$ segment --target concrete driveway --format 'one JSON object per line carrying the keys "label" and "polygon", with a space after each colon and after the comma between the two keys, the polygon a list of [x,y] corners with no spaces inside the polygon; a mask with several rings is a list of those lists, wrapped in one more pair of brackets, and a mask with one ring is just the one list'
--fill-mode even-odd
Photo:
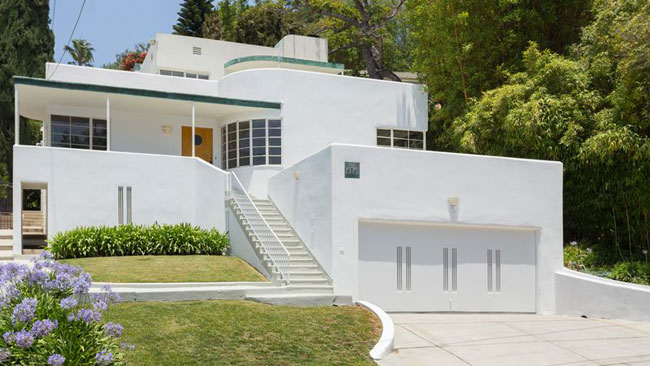
{"label": "concrete driveway", "polygon": [[520,314],[480,314],[392,313],[391,317],[396,324],[395,352],[377,363],[382,366],[397,365],[561,365],[571,366],[594,365],[650,365],[650,323],[593,319],[548,315]]}

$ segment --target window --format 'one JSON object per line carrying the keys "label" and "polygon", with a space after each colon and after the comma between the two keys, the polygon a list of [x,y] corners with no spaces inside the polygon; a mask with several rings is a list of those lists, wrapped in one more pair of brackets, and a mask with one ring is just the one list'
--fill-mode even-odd
{"label": "window", "polygon": [[189,72],[177,71],[161,69],[159,71],[160,76],[161,75],[167,76],[184,77],[188,78],[197,79],[207,80],[209,79],[209,75],[208,74],[204,74]]}
{"label": "window", "polygon": [[82,117],[73,117],[69,116],[51,115],[51,146],[56,147],[61,147],[83,149],[106,150],[107,142],[107,125],[106,120],[100,119],[93,119]]}
{"label": "window", "polygon": [[229,169],[241,166],[276,165],[281,165],[281,120],[254,119],[249,121],[244,121],[234,122],[222,127],[221,137],[222,151],[222,169]]}
{"label": "window", "polygon": [[394,147],[411,149],[424,150],[424,131],[395,130],[391,129],[377,129],[377,146],[383,146]]}

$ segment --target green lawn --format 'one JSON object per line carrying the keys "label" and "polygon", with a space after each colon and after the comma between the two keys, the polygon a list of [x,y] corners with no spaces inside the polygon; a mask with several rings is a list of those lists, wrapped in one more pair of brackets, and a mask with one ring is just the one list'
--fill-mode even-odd
{"label": "green lawn", "polygon": [[224,282],[247,281],[266,281],[265,277],[247,263],[239,258],[226,256],[200,256],[139,256],[82,258],[61,260],[61,262],[80,266],[91,274],[93,281],[100,282],[116,282],[120,283],[133,282]]}
{"label": "green lawn", "polygon": [[125,327],[124,336],[128,342],[135,344],[136,349],[128,354],[129,365],[274,365],[375,365],[367,354],[379,338],[381,326],[375,315],[360,307],[318,307],[310,308],[269,305],[245,301],[221,300],[222,301],[125,303],[110,307],[105,319],[121,323]]}

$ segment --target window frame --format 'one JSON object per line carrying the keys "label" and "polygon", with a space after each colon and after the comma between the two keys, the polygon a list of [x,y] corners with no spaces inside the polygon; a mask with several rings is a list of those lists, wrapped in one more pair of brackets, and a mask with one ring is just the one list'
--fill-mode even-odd
{"label": "window frame", "polygon": [[[48,134],[48,143],[49,147],[54,147],[83,150],[108,151],[108,124],[105,118],[84,117],[80,116],[56,114],[49,114]],[[57,142],[55,146],[52,139],[54,135],[58,135],[65,136],[65,133],[54,133],[52,127],[53,127],[55,118],[62,118],[60,117],[66,118],[69,127],[66,135],[70,137],[67,146],[62,146]],[[82,120],[87,120],[87,125],[88,135],[73,134],[73,128],[72,123],[73,119]],[[77,136],[85,138],[88,137],[88,144],[73,144],[72,136]],[[105,140],[105,145],[95,144],[95,137],[102,138]],[[104,130],[104,135],[95,135],[95,131],[96,127]],[[103,127],[98,127],[95,125],[95,121],[103,123]]]}
{"label": "window frame", "polygon": [[181,70],[163,69],[158,69],[158,75],[166,76],[179,77],[201,80],[209,80],[209,73],[190,71]]}
{"label": "window frame", "polygon": [[[221,127],[221,166],[223,170],[243,167],[274,166],[282,166],[282,118],[250,118],[227,123]],[[271,148],[279,148],[279,154],[270,154]],[[233,143],[229,136],[234,133],[235,144],[233,148],[229,147]],[[255,153],[255,149],[261,148],[265,149],[263,154]],[[263,121],[263,127],[255,127],[255,122]],[[248,146],[242,147],[242,141],[247,141]],[[243,138],[242,134],[245,130],[249,134]],[[257,141],[263,141],[263,145],[256,145]],[[274,131],[274,136],[270,136],[270,130]],[[263,163],[255,163],[261,159],[263,157]],[[234,130],[230,132],[230,126],[234,126]],[[242,154],[243,150],[247,150],[247,154]],[[271,138],[275,144],[271,146]],[[276,122],[272,127],[270,122]],[[247,164],[241,163],[247,159]],[[247,127],[241,128],[246,123]],[[229,156],[233,152],[235,156]],[[271,161],[277,161],[272,164]]]}
{"label": "window frame", "polygon": [[[414,130],[400,129],[377,127],[376,130],[376,143],[378,147],[384,147],[397,148],[411,150],[415,150],[426,151],[426,131]],[[416,142],[421,142],[421,147],[411,147],[411,141]],[[413,138],[411,137],[414,132],[422,135],[422,139]],[[398,146],[395,144],[396,140],[405,142],[407,146]],[[396,137],[396,132],[399,132],[400,134],[404,133],[407,137]],[[380,134],[380,131],[389,131],[389,136]],[[390,141],[390,145],[386,144],[380,144],[380,140],[384,140],[384,142]]]}

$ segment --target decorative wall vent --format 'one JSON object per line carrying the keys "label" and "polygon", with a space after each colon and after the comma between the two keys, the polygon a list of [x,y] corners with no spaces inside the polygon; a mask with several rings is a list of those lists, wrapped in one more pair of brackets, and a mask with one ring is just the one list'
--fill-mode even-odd
{"label": "decorative wall vent", "polygon": [[201,47],[193,47],[192,53],[195,55],[200,55],[202,54],[202,50]]}

